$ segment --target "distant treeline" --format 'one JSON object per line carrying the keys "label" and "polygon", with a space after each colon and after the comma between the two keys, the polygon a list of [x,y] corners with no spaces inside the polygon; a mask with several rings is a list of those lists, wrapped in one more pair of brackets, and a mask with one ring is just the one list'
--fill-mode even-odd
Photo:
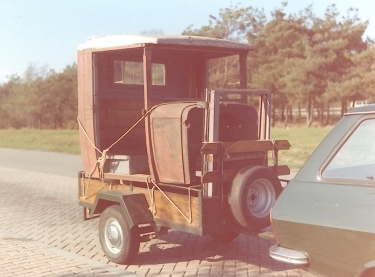
{"label": "distant treeline", "polygon": [[[327,7],[325,14],[323,18],[317,16],[313,13],[312,6],[308,6],[297,14],[286,14],[285,9],[288,3],[282,2],[281,7],[272,11],[270,20],[268,20],[263,10],[251,7],[241,7],[237,5],[232,5],[225,9],[221,9],[218,16],[210,16],[209,24],[197,29],[190,25],[182,34],[206,36],[247,42],[256,48],[249,53],[248,69],[250,73],[248,88],[269,88],[273,94],[273,106],[285,123],[289,120],[292,109],[303,109],[307,112],[306,121],[307,126],[311,125],[314,114],[318,113],[318,118],[313,119],[323,124],[330,123],[329,107],[342,107],[342,114],[351,103],[358,100],[367,100],[372,103],[375,99],[375,54],[374,39],[364,38],[364,34],[368,25],[368,21],[363,22],[358,16],[358,10],[350,8],[345,16],[340,16],[334,4]],[[223,62],[225,68],[217,72],[216,85],[221,87],[235,83],[235,71],[231,69],[230,60]]]}
{"label": "distant treeline", "polygon": [[44,68],[37,68],[36,66],[30,65],[22,77],[15,75],[10,76],[8,82],[0,86],[0,128],[32,128],[45,129],[68,128],[77,128],[77,69],[76,64],[67,67],[60,73]]}
{"label": "distant treeline", "polygon": [[[369,22],[363,22],[358,16],[358,11],[350,8],[345,16],[341,16],[334,5],[328,6],[323,18],[316,16],[312,10],[312,6],[308,6],[297,14],[285,14],[284,9],[287,4],[283,2],[280,8],[276,8],[271,14],[271,19],[267,19],[263,10],[235,5],[220,10],[217,16],[210,16],[209,24],[196,29],[190,26],[183,31],[183,35],[199,35],[245,42],[254,46],[255,50],[250,52],[248,59],[248,88],[269,88],[273,94],[274,120],[281,120],[287,125],[291,119],[292,109],[303,109],[307,127],[315,120],[327,125],[330,120],[330,107],[341,107],[341,113],[345,112],[350,103],[359,100],[375,101],[375,44],[373,39],[363,37]],[[0,85],[0,128],[76,128],[77,102],[77,69],[75,64],[65,67],[61,73],[30,65],[23,76],[14,75],[9,77],[7,82]],[[215,62],[210,71],[210,87],[238,87],[238,69],[231,57]]]}

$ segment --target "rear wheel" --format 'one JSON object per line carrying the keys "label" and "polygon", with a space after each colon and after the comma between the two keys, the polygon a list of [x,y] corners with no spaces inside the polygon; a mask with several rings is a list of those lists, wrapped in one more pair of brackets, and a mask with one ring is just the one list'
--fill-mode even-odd
{"label": "rear wheel", "polygon": [[269,218],[271,209],[282,189],[280,181],[274,172],[269,168],[261,166],[254,166],[256,167],[244,168],[234,178],[229,196],[230,207],[233,215],[237,222],[243,227],[249,230],[257,230],[265,228],[270,225],[270,220]]}
{"label": "rear wheel", "polygon": [[140,238],[138,226],[134,226],[130,228],[122,213],[121,207],[117,205],[113,205],[104,210],[100,217],[99,228],[99,238],[104,253],[109,260],[115,263],[122,264],[128,264],[135,258],[138,253],[140,244]]}

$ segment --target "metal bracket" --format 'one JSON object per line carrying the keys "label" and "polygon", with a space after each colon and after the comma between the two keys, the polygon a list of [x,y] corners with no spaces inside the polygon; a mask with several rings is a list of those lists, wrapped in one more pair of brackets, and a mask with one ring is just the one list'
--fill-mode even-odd
{"label": "metal bracket", "polygon": [[202,101],[198,101],[197,104],[197,108],[199,108],[208,109],[209,105],[209,103],[207,102]]}

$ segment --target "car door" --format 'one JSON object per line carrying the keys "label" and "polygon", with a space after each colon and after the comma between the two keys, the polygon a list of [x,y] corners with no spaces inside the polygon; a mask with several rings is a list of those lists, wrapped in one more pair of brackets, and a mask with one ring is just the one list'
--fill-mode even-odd
{"label": "car door", "polygon": [[375,123],[375,118],[366,115],[348,117],[334,129],[313,154],[294,180],[289,183],[277,201],[273,209],[273,222],[277,237],[280,246],[306,253],[309,258],[308,271],[325,276],[356,276],[367,267],[375,266]]}

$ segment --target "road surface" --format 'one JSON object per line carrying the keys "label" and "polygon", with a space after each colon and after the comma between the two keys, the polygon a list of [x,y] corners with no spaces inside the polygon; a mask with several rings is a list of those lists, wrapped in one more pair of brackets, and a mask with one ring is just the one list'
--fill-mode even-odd
{"label": "road surface", "polygon": [[0,262],[1,276],[156,276],[294,276],[314,276],[298,268],[274,261],[268,255],[268,249],[274,242],[249,236],[241,235],[232,242],[220,244],[207,237],[194,236],[183,232],[170,230],[168,234],[145,243],[141,243],[140,252],[132,265],[117,265],[108,261],[102,253],[98,237],[98,218],[86,221],[82,220],[82,208],[78,207],[77,192],[77,173],[81,168],[80,156],[45,152],[4,149],[0,149],[0,240]]}

